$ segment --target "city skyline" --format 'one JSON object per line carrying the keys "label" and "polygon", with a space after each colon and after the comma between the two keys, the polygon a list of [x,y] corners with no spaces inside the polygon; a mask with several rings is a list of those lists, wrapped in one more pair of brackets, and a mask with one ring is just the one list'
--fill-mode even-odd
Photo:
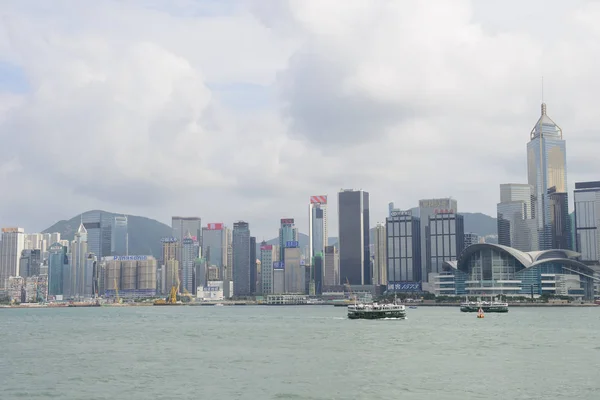
{"label": "city skyline", "polygon": [[[384,221],[386,203],[392,200],[405,209],[422,198],[454,197],[461,201],[461,209],[495,216],[498,183],[522,182],[526,156],[522,150],[541,102],[541,76],[545,77],[544,99],[568,138],[569,194],[575,181],[592,181],[600,163],[594,155],[596,78],[593,45],[598,34],[592,21],[599,10],[590,2],[510,2],[501,5],[485,2],[436,3],[434,8],[419,3],[369,2],[358,8],[346,8],[344,18],[335,22],[321,17],[333,11],[327,2],[282,3],[280,8],[269,10],[234,1],[235,6],[200,2],[190,18],[174,5],[151,9],[137,3],[124,9],[115,2],[69,7],[69,13],[80,15],[75,23],[65,16],[66,10],[58,4],[41,14],[19,1],[2,5],[7,25],[1,42],[0,129],[6,144],[0,154],[0,184],[12,194],[0,198],[0,224],[36,232],[84,210],[101,209],[131,215],[145,215],[166,223],[172,215],[196,215],[218,221],[249,220],[259,240],[276,224],[266,212],[301,219],[306,213],[306,197],[315,194],[335,194],[340,187],[363,188],[371,193],[372,221]],[[529,18],[542,4],[544,11],[543,27],[553,25],[550,33]],[[98,20],[122,20],[135,16],[136,24],[98,24]],[[357,20],[372,21],[383,15],[376,30],[367,29]],[[337,227],[337,209],[330,208],[329,225]],[[411,54],[410,62],[396,54]]]}

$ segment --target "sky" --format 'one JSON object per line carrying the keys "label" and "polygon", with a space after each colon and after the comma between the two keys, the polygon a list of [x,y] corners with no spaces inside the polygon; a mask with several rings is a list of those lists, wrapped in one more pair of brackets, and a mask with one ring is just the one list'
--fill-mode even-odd
{"label": "sky", "polygon": [[198,216],[208,223],[246,220],[257,239],[276,237],[280,218],[294,217],[301,232],[307,232],[309,196],[329,195],[329,236],[337,235],[337,194],[341,188],[369,191],[371,225],[386,218],[388,201],[403,209],[417,206],[419,199],[451,196],[458,201],[458,212],[481,212],[495,216],[500,183],[526,183],[526,147],[530,132],[539,117],[542,94],[550,116],[562,129],[566,141],[570,198],[576,181],[600,180],[598,97],[600,90],[600,3],[596,1],[436,0],[242,0],[106,0],[102,2],[7,0],[0,3],[0,226],[21,226],[32,233],[91,209],[146,216],[169,224],[171,215]]}

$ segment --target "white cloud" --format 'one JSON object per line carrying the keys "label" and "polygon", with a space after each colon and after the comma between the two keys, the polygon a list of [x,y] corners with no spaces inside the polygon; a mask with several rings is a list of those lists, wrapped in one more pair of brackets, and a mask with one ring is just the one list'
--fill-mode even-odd
{"label": "white cloud", "polygon": [[[539,114],[540,78],[544,74],[549,115],[563,128],[568,149],[569,181],[593,179],[600,163],[595,154],[595,98],[600,88],[597,57],[600,32],[594,22],[600,14],[595,2],[544,2],[543,13],[510,2],[500,11],[494,2],[444,1],[280,1],[267,8],[264,2],[172,2],[154,1],[102,2],[93,4],[63,1],[41,11],[18,2],[1,5],[5,29],[0,34],[0,60],[21,66],[28,80],[28,92],[16,95],[0,89],[1,184],[13,194],[0,197],[0,223],[39,229],[86,209],[96,208],[145,215],[167,221],[171,214],[198,215],[209,221],[247,219],[258,238],[275,236],[279,217],[292,216],[306,232],[307,200],[310,195],[328,193],[333,204],[330,223],[335,234],[335,196],[339,188],[359,187],[371,192],[372,223],[384,219],[388,200],[409,209],[421,198],[451,195],[459,201],[459,210],[495,213],[499,183],[526,180],[525,148],[529,132]],[[240,96],[240,102],[227,102],[223,87],[242,92],[251,86],[257,98]]]}

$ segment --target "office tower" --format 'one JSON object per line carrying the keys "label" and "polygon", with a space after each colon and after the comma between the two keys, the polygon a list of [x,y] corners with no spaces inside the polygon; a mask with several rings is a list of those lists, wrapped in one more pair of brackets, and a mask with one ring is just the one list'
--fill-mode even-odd
{"label": "office tower", "polygon": [[201,218],[197,217],[188,217],[172,216],[172,223],[173,235],[178,241],[179,245],[176,256],[180,266],[182,265],[182,240],[189,235],[195,240],[202,244],[202,237],[201,239],[202,231]]}
{"label": "office tower", "polygon": [[533,187],[528,184],[511,184],[500,184],[500,203],[497,204],[497,219],[498,243],[510,247],[523,251],[534,251],[538,249],[538,233],[536,222],[533,218]]}
{"label": "office tower", "polygon": [[279,239],[279,248],[280,254],[278,259],[283,260],[284,256],[284,250],[289,243],[291,247],[297,247],[298,243],[298,231],[295,226],[293,218],[285,218],[280,220]]}
{"label": "office tower", "polygon": [[374,230],[374,236],[372,257],[373,261],[373,285],[387,285],[387,259],[386,261],[387,253],[386,249],[387,247],[386,226],[383,224],[378,222]]}
{"label": "office tower", "polygon": [[551,202],[549,189],[554,187],[553,194],[562,193],[568,200],[567,189],[566,146],[561,129],[547,116],[545,103],[541,104],[541,115],[530,134],[530,140],[527,147],[528,184],[533,187],[533,198],[534,202],[532,213],[535,220],[538,233],[539,250],[551,249],[553,244],[552,233],[552,227]]}
{"label": "office tower", "polygon": [[581,261],[588,264],[600,262],[600,238],[598,230],[600,229],[600,181],[586,182],[575,183],[574,199],[575,213],[575,233],[576,251],[581,253]]}
{"label": "office tower", "polygon": [[[225,260],[223,262],[222,276],[220,277],[225,281],[232,281],[233,257],[233,247],[232,243],[233,239],[233,233],[231,229],[226,229],[227,244],[226,253],[227,255]],[[225,295],[227,295],[229,290],[229,286],[225,286]]]}
{"label": "office tower", "polygon": [[[428,275],[432,270],[431,260],[429,252],[431,248],[429,240],[430,233],[429,230],[429,217],[441,213],[457,214],[457,201],[451,198],[439,198],[437,199],[425,199],[419,201],[420,234],[421,238],[420,242],[421,248],[421,274],[420,276],[422,281],[428,281]],[[461,236],[460,242],[462,243],[463,239]]]}
{"label": "office tower", "polygon": [[222,276],[223,268],[227,263],[228,234],[227,233],[228,230],[223,223],[210,223],[202,229],[202,255],[206,260],[207,264],[216,266],[218,268],[220,276]]}
{"label": "office tower", "polygon": [[63,274],[65,270],[68,270],[69,261],[67,255],[67,248],[58,243],[54,243],[49,247],[48,266],[48,294],[54,298],[58,295],[63,295]]}
{"label": "office tower", "polygon": [[98,282],[96,272],[97,274],[97,257],[92,253],[87,253],[86,258],[84,272],[84,278],[83,297],[89,298],[91,297],[95,297],[98,295],[97,290]]}
{"label": "office tower", "polygon": [[113,218],[111,214],[100,211],[91,211],[81,214],[81,221],[87,233],[88,252],[95,254],[98,258],[106,257],[111,255],[112,235],[112,222]]}
{"label": "office tower", "polygon": [[21,256],[19,262],[19,270],[20,276],[24,277],[39,276],[42,262],[42,251],[39,249],[26,249],[22,251]]}
{"label": "office tower", "polygon": [[327,195],[310,196],[309,213],[309,245],[308,258],[310,259],[317,254],[323,253],[324,247],[328,245],[327,208]]}
{"label": "office tower", "polygon": [[249,223],[242,221],[234,222],[232,244],[233,258],[233,292],[234,296],[248,296],[251,294],[250,287],[251,252],[250,251],[250,234]]}
{"label": "office tower", "polygon": [[340,279],[342,284],[359,285],[371,285],[371,279],[369,243],[369,193],[361,190],[355,190],[348,189],[338,192],[339,255],[340,261]]}
{"label": "office tower", "polygon": [[42,249],[43,243],[42,245],[43,239],[43,234],[39,233],[34,233],[30,234],[25,234],[25,237],[24,250]]}
{"label": "office tower", "polygon": [[250,237],[250,293],[255,295],[257,288],[257,276],[258,272],[257,268],[256,247],[256,237]]}
{"label": "office tower", "polygon": [[128,255],[128,220],[126,216],[115,216],[112,221],[111,251],[111,255],[124,256]]}
{"label": "office tower", "polygon": [[323,285],[327,287],[335,286],[340,284],[339,257],[337,247],[333,246],[326,246],[324,252],[323,281]]}
{"label": "office tower", "polygon": [[274,246],[270,245],[263,241],[260,247],[260,256],[262,277],[262,295],[273,294],[273,264],[275,261]]}
{"label": "office tower", "polygon": [[422,281],[421,254],[421,225],[419,217],[413,215],[412,210],[404,211],[394,209],[386,220],[387,254],[386,258],[387,270],[387,281],[391,283],[400,282],[418,282]]}
{"label": "office tower", "polygon": [[71,246],[70,273],[70,288],[69,292],[71,297],[84,297],[86,261],[89,247],[87,239],[88,239],[87,231],[84,224],[82,222],[74,236]]}
{"label": "office tower", "polygon": [[186,291],[191,294],[195,292],[195,277],[196,261],[199,256],[199,244],[188,232],[187,236],[182,239],[182,258],[180,266],[181,276],[180,292],[183,293]]}
{"label": "office tower", "polygon": [[[202,288],[206,286],[208,280],[217,280],[218,276],[218,271],[217,267],[208,265],[205,258],[197,258],[195,262],[195,267],[196,275],[195,286],[193,294],[197,294],[198,287]],[[216,272],[214,279],[209,279],[209,268],[213,268]]]}
{"label": "office tower", "polygon": [[0,288],[5,289],[7,284],[7,281],[10,276],[19,276],[19,265],[20,257],[25,246],[25,236],[23,228],[13,227],[8,228],[2,228],[2,234],[0,242]]}
{"label": "office tower", "polygon": [[322,295],[324,282],[324,261],[323,252],[314,256],[312,262],[311,261],[312,279],[314,282],[314,295]]}
{"label": "office tower", "polygon": [[464,236],[464,248],[466,248],[474,244],[480,243],[479,242],[479,237],[477,234],[473,233],[465,233]]}
{"label": "office tower", "polygon": [[304,264],[301,261],[301,249],[298,247],[286,247],[284,250],[284,285],[285,293],[292,294],[306,294],[306,273]]}
{"label": "office tower", "polygon": [[555,187],[548,189],[547,197],[549,202],[549,220],[548,220],[550,228],[550,249],[562,249],[569,250],[572,248],[571,243],[571,238],[570,219],[568,209],[568,196],[566,192],[557,192]]}
{"label": "office tower", "polygon": [[444,209],[433,215],[429,216],[428,236],[429,238],[427,252],[431,267],[429,273],[433,273],[437,274],[443,271],[442,266],[444,261],[456,260],[464,248],[464,225],[463,216],[450,212]]}

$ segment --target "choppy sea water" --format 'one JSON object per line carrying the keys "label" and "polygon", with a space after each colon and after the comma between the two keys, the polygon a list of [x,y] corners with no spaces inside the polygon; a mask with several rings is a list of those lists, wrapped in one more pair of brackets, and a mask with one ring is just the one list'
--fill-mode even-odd
{"label": "choppy sea water", "polygon": [[42,309],[0,309],[0,399],[217,399],[428,399],[600,399],[600,308],[566,308],[548,309],[514,308],[507,314],[489,314],[482,320],[453,308],[424,307],[408,310],[408,320],[347,320],[345,308],[326,306],[274,307],[141,307]]}

